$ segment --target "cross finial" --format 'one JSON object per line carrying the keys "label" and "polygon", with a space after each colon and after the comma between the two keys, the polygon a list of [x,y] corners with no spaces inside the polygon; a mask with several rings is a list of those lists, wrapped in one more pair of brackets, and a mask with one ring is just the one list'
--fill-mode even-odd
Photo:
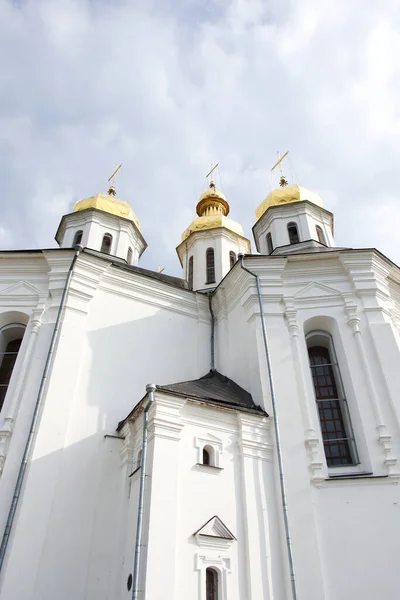
{"label": "cross finial", "polygon": [[278,165],[280,169],[280,174],[281,174],[279,183],[281,187],[284,187],[288,185],[288,183],[283,173],[282,162],[284,158],[288,155],[289,151],[285,152],[285,153],[281,158],[279,151],[277,153],[278,160],[275,164],[271,169],[271,171],[275,171],[274,170]]}
{"label": "cross finial", "polygon": [[115,196],[116,193],[114,184],[115,182],[115,178],[117,173],[120,169],[122,166],[122,162],[120,165],[115,168],[113,174],[109,177],[108,182],[112,181],[108,191],[108,195],[113,196]]}
{"label": "cross finial", "polygon": [[219,166],[219,162],[218,162],[214,165],[215,166],[211,165],[211,169],[209,172],[206,176],[206,178],[210,177],[209,187],[211,188],[215,188],[214,177],[213,179],[213,174],[216,168]]}

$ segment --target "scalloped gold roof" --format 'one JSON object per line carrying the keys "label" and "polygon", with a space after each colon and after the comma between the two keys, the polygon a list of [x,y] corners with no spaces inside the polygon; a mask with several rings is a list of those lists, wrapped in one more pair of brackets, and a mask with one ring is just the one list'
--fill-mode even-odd
{"label": "scalloped gold roof", "polygon": [[275,189],[270,193],[267,197],[258,207],[255,212],[257,220],[271,207],[273,206],[306,200],[308,200],[318,206],[323,207],[323,200],[321,196],[298,185],[291,185]]}
{"label": "scalloped gold roof", "polygon": [[75,203],[73,211],[76,212],[92,208],[127,219],[133,222],[141,233],[142,231],[141,226],[129,203],[108,195],[100,193],[96,195],[79,201]]}

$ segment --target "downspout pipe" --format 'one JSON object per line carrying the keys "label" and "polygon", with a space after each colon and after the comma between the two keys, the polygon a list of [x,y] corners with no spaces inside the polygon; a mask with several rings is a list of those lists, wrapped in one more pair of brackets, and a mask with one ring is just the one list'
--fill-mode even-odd
{"label": "downspout pipe", "polygon": [[[139,576],[142,540],[143,519],[144,507],[144,492],[146,472],[146,460],[148,444],[148,413],[154,400],[154,393],[156,389],[156,384],[148,384],[146,387],[146,391],[148,396],[148,400],[143,412],[142,444],[141,465],[141,472],[139,493],[137,519],[135,550],[133,570],[132,593],[132,600],[137,600],[139,593]],[[144,600],[145,596],[144,590],[143,590],[142,599]]]}
{"label": "downspout pipe", "polygon": [[52,362],[54,352],[58,339],[65,306],[75,264],[82,249],[79,245],[75,247],[75,253],[70,265],[59,306],[55,323],[38,392],[29,432],[20,466],[18,475],[0,548],[0,571],[2,569],[19,500],[29,458],[35,438],[36,431],[40,415],[44,402],[46,385]]}
{"label": "downspout pipe", "polygon": [[262,328],[264,346],[266,358],[273,414],[273,418],[277,450],[280,487],[283,515],[287,550],[291,583],[292,599],[297,600],[297,593],[291,537],[288,516],[287,500],[284,473],[279,425],[276,404],[275,389],[273,379],[267,335],[264,314],[259,276],[248,269],[244,265],[244,256],[240,253],[239,258],[241,268],[255,278],[256,282],[261,324]]}

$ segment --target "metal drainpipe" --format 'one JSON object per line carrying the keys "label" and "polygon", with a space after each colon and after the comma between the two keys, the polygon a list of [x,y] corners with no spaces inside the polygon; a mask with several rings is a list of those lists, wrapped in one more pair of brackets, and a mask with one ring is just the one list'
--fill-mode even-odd
{"label": "metal drainpipe", "polygon": [[256,280],[257,291],[262,329],[269,381],[273,414],[273,418],[277,450],[281,497],[287,548],[291,583],[292,596],[293,600],[297,600],[297,593],[294,566],[293,555],[288,515],[286,492],[281,446],[279,427],[276,405],[275,392],[272,374],[271,364],[267,337],[265,321],[262,301],[260,281],[259,276],[248,269],[244,266],[244,256],[240,253],[239,258],[241,268],[254,277]]}
{"label": "metal drainpipe", "polygon": [[214,350],[215,342],[215,321],[214,314],[212,306],[212,292],[208,292],[209,302],[209,308],[211,316],[211,337],[210,341],[211,347],[211,371],[215,371],[215,348]]}
{"label": "metal drainpipe", "polygon": [[[146,387],[146,391],[148,395],[148,401],[144,410],[143,419],[142,455],[141,456],[141,472],[139,494],[138,504],[137,523],[135,550],[133,570],[132,593],[132,600],[137,600],[139,592],[139,575],[142,539],[143,514],[144,510],[144,493],[145,479],[146,475],[145,471],[147,451],[148,421],[148,412],[154,399],[154,392],[156,389],[156,384],[148,384]],[[145,596],[145,591],[143,590],[142,600]]]}
{"label": "metal drainpipe", "polygon": [[42,376],[29,432],[21,462],[12,500],[0,548],[0,572],[2,568],[19,500],[28,461],[35,437],[36,429],[44,399],[45,386],[51,365],[53,354],[57,341],[64,309],[73,273],[73,269],[82,248],[81,246],[75,246],[75,253],[68,272],[56,319]]}

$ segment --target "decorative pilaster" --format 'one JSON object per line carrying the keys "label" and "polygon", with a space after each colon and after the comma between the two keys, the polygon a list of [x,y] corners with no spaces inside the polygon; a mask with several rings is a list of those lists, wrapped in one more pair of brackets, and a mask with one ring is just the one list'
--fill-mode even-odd
{"label": "decorative pilaster", "polygon": [[307,391],[305,375],[303,368],[304,358],[300,347],[299,330],[297,322],[297,312],[292,302],[287,299],[285,315],[290,335],[293,359],[300,402],[300,406],[305,427],[305,444],[308,452],[309,460],[309,467],[311,478],[314,483],[320,482],[326,479],[326,475],[324,467],[324,462],[321,455],[321,443],[320,436],[316,433],[319,429],[316,419],[316,411],[314,399],[311,405]]}
{"label": "decorative pilaster", "polygon": [[357,306],[347,301],[345,309],[348,319],[347,323],[351,329],[355,341],[367,388],[371,406],[374,415],[376,427],[378,434],[377,438],[381,445],[384,453],[384,462],[388,470],[389,477],[400,477],[400,473],[396,467],[398,460],[392,453],[392,436],[388,431],[384,421],[381,405],[369,367],[363,339],[360,328],[360,318],[357,313]]}

